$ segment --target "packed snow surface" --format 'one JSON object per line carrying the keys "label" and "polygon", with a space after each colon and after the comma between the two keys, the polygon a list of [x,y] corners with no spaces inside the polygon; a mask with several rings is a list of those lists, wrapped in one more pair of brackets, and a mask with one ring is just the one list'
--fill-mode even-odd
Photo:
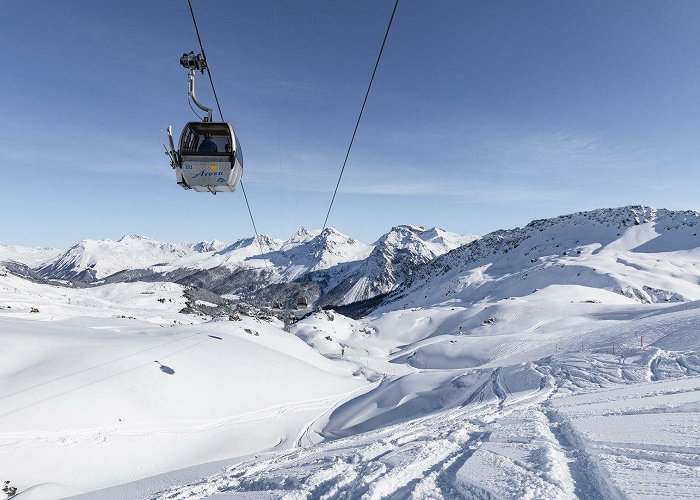
{"label": "packed snow surface", "polygon": [[[696,498],[700,496],[700,262],[699,214],[629,207],[562,216],[472,240],[413,267],[383,266],[384,277],[404,268],[402,284],[369,316],[355,321],[334,311],[316,311],[284,332],[282,322],[268,316],[241,316],[238,321],[182,314],[184,288],[171,283],[119,283],[79,289],[32,282],[0,271],[0,331],[5,362],[0,367],[0,444],[3,448],[2,470],[25,498],[58,497],[83,492],[86,499],[269,498],[563,498]],[[356,244],[330,232],[325,237],[341,246],[320,245],[315,264],[337,266],[331,250]],[[321,236],[309,231],[270,252],[289,252]],[[406,242],[413,249],[418,227],[398,227],[390,240]],[[358,255],[377,255],[380,241],[369,249],[357,245]]]}

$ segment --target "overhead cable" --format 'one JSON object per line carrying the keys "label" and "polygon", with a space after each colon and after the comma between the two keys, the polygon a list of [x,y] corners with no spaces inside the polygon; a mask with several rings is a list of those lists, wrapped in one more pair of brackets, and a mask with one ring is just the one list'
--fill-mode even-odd
{"label": "overhead cable", "polygon": [[[256,236],[256,239],[262,255],[264,252],[262,246],[261,241],[254,219],[253,215],[244,187],[242,179],[241,178],[240,183],[244,195],[244,199],[248,210],[253,228]],[[206,55],[196,20],[192,5],[191,0],[187,0],[192,19],[198,40],[202,55],[206,63],[207,60]],[[225,121],[216,91],[208,62],[207,61],[206,69],[207,73],[215,99],[222,123]]]}
{"label": "overhead cable", "polygon": [[394,6],[385,32],[384,36],[374,67],[363,101],[352,135],[345,157],[335,188],[323,225],[323,229],[326,228],[333,204],[346,166],[363,113],[372,85],[388,36],[392,23],[400,0],[395,0]]}

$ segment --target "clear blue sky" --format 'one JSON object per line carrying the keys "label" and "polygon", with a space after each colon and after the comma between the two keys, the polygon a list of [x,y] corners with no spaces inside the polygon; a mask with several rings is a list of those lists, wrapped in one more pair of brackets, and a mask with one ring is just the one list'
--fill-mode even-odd
{"label": "clear blue sky", "polygon": [[[394,225],[409,223],[481,234],[500,228],[520,226],[533,219],[599,207],[639,203],[678,209],[700,209],[700,1],[503,1],[495,2],[402,0],[329,224],[368,243]],[[0,241],[13,244],[66,247],[83,238],[116,238],[131,232],[167,241],[232,240],[253,233],[241,193],[210,195],[178,188],[159,142],[160,129],[171,123],[176,131],[194,117],[186,101],[186,71],[178,65],[181,53],[198,48],[186,1],[113,2],[26,0],[0,3],[0,40],[3,52],[0,152]],[[321,227],[392,5],[392,0],[193,1],[226,120],[234,123],[245,153],[244,179],[259,231],[286,238],[300,226]],[[214,104],[205,79],[199,80],[199,97]]]}

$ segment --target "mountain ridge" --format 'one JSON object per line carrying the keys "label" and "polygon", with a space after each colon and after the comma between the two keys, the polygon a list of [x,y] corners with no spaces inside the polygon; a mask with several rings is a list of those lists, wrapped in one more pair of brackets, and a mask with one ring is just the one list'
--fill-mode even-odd
{"label": "mountain ridge", "polygon": [[[82,285],[138,281],[165,281],[201,287],[222,295],[244,296],[249,299],[256,295],[268,303],[296,304],[299,300],[320,305],[352,302],[358,299],[370,298],[393,289],[415,267],[476,237],[459,235],[437,228],[405,225],[394,227],[372,244],[366,244],[331,227],[320,230],[312,230],[302,227],[285,241],[265,235],[240,239],[228,245],[219,241],[191,243],[164,243],[143,235],[128,234],[117,240],[83,240],[32,270],[45,279],[67,281]],[[370,279],[368,285],[361,282],[363,277]],[[372,265],[367,259],[378,261]]]}
{"label": "mountain ridge", "polygon": [[[632,205],[623,207],[600,209],[534,220],[522,228],[495,231],[438,257],[420,268],[386,298],[383,304],[397,303],[416,305],[432,296],[442,299],[459,296],[469,297],[473,301],[482,300],[495,290],[495,284],[518,278],[532,286],[509,286],[515,296],[533,293],[539,288],[556,284],[593,286],[609,290],[642,302],[655,302],[671,296],[677,300],[700,299],[700,272],[687,271],[686,279],[673,276],[671,261],[680,253],[697,251],[700,256],[700,213],[692,210],[676,211],[641,205]],[[577,270],[574,276],[564,276],[573,269]]]}
{"label": "mountain ridge", "polygon": [[578,212],[551,218],[533,220],[522,228],[500,229],[480,237],[450,233],[441,229],[410,225],[396,225],[369,246],[332,228],[312,230],[302,227],[285,241],[265,236],[240,239],[228,246],[218,241],[189,244],[162,243],[142,235],[126,235],[119,240],[83,240],[59,256],[32,270],[47,279],[61,279],[84,284],[127,281],[167,281],[255,301],[260,305],[308,303],[317,306],[341,306],[386,296],[372,305],[381,308],[453,299],[478,301],[496,294],[522,296],[552,285],[578,285],[606,289],[640,302],[672,301],[700,298],[697,286],[700,278],[692,267],[682,273],[672,270],[686,265],[682,253],[700,251],[700,213],[691,210],[677,211],[638,205]]}

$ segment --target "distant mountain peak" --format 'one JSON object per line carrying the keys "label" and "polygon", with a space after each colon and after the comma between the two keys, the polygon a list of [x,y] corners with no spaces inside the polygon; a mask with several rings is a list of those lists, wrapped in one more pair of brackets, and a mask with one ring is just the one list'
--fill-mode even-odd
{"label": "distant mountain peak", "polygon": [[438,227],[433,227],[429,229],[424,229],[422,232],[424,236],[430,238],[435,237],[439,237],[444,235],[448,232]]}
{"label": "distant mountain peak", "polygon": [[262,249],[263,253],[278,251],[281,241],[264,234],[263,234],[258,237],[252,237],[242,238],[227,246],[217,251],[217,255],[229,254],[238,250],[249,248],[255,254],[259,254]]}
{"label": "distant mountain peak", "polygon": [[123,242],[138,241],[156,241],[151,238],[146,236],[145,236],[137,234],[129,234],[122,236],[118,241],[119,243]]}
{"label": "distant mountain peak", "polygon": [[419,225],[405,224],[400,225],[396,225],[391,228],[390,232],[402,232],[409,231],[414,233],[426,231],[424,227]]}
{"label": "distant mountain peak", "polygon": [[232,251],[252,245],[255,241],[255,237],[248,237],[239,239],[217,252],[217,253],[221,254],[228,253]]}
{"label": "distant mountain peak", "polygon": [[332,227],[327,227],[321,231],[320,235],[323,237],[327,237],[333,235],[339,235],[343,234],[341,233],[334,228]]}
{"label": "distant mountain peak", "polygon": [[198,242],[192,245],[192,249],[196,252],[201,253],[205,253],[209,252],[220,251],[226,247],[225,243],[215,239],[216,240],[210,241],[204,241]]}
{"label": "distant mountain peak", "polygon": [[256,238],[263,248],[264,251],[275,251],[278,249],[280,242],[274,238],[268,235],[262,234]]}

